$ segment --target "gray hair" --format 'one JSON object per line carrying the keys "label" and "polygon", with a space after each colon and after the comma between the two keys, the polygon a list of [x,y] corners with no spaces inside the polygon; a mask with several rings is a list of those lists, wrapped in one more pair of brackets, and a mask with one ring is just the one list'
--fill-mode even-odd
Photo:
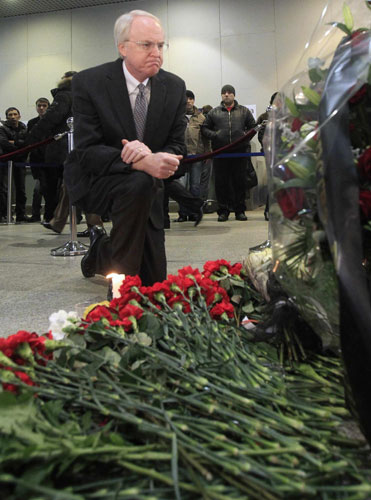
{"label": "gray hair", "polygon": [[153,15],[148,12],[141,10],[133,10],[129,12],[120,16],[116,21],[114,27],[114,37],[116,48],[121,43],[122,43],[128,39],[130,31],[134,18],[139,16],[148,17],[153,19],[161,25],[161,21],[157,17]]}

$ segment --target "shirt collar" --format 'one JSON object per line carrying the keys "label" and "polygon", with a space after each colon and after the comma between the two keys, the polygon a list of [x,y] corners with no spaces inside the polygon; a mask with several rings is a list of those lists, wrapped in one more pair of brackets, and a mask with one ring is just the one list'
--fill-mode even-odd
{"label": "shirt collar", "polygon": [[129,71],[126,66],[125,61],[124,59],[123,62],[123,70],[129,95],[135,91],[140,83],[143,83],[144,86],[146,86],[150,78],[146,78],[143,82],[139,82]]}

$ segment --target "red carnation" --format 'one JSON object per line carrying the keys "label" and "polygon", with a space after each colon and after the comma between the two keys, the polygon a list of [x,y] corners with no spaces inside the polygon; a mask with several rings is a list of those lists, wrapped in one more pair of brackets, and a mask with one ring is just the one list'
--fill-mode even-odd
{"label": "red carnation", "polygon": [[232,318],[234,314],[234,309],[232,304],[228,302],[222,301],[214,306],[210,311],[210,316],[215,319],[220,319],[221,317],[224,313],[230,318]]}
{"label": "red carnation", "polygon": [[179,270],[178,271],[178,275],[182,277],[186,277],[189,275],[193,276],[196,280],[200,279],[203,277],[198,269],[194,269],[190,266],[187,266]]}
{"label": "red carnation", "polygon": [[230,264],[231,263],[223,259],[218,259],[220,260],[212,261],[207,261],[204,265],[204,276],[208,277],[217,272],[221,270],[221,267],[225,267],[229,272]]}
{"label": "red carnation", "polygon": [[232,275],[236,275],[240,276],[242,268],[242,264],[240,263],[236,263],[230,268],[229,273]]}
{"label": "red carnation", "polygon": [[135,305],[129,304],[128,304],[119,310],[119,315],[121,319],[128,318],[126,317],[132,316],[136,318],[136,319],[140,319],[142,317],[143,313],[143,309]]}
{"label": "red carnation", "polygon": [[110,310],[105,306],[97,306],[91,311],[90,311],[86,317],[86,321],[89,322],[97,322],[103,318],[105,318],[109,320],[110,321],[113,319]]}

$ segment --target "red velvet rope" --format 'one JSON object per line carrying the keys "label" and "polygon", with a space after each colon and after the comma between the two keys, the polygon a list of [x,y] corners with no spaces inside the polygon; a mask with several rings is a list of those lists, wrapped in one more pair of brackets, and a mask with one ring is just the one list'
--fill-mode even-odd
{"label": "red velvet rope", "polygon": [[237,145],[243,142],[251,139],[257,133],[259,125],[256,127],[251,129],[242,136],[233,142],[218,149],[192,158],[186,158],[181,161],[181,164],[190,164],[196,162],[203,161],[207,159],[211,158],[217,155],[228,151],[232,149]]}
{"label": "red velvet rope", "polygon": [[50,137],[44,140],[22,148],[12,152],[6,154],[0,155],[0,160],[8,160],[14,156],[30,151],[34,149],[52,142],[54,139],[55,141],[54,137]]}
{"label": "red velvet rope", "polygon": [[[181,161],[182,164],[190,164],[196,162],[203,161],[210,158],[234,148],[237,145],[247,140],[250,140],[257,133],[258,127],[251,129],[245,134],[233,142],[216,150],[191,158],[186,158]],[[25,147],[10,153],[5,154],[0,156],[0,160],[8,160],[14,156],[27,152],[39,147],[47,144],[55,140],[53,136],[44,140],[34,144]]]}

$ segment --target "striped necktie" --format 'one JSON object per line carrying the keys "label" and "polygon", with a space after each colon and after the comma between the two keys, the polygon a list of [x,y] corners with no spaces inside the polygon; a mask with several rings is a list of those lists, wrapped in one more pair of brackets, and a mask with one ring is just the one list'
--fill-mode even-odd
{"label": "striped necktie", "polygon": [[139,93],[136,98],[134,109],[134,119],[137,133],[137,137],[139,141],[143,141],[145,125],[146,121],[147,109],[147,101],[144,93],[145,87],[141,82],[138,86]]}

